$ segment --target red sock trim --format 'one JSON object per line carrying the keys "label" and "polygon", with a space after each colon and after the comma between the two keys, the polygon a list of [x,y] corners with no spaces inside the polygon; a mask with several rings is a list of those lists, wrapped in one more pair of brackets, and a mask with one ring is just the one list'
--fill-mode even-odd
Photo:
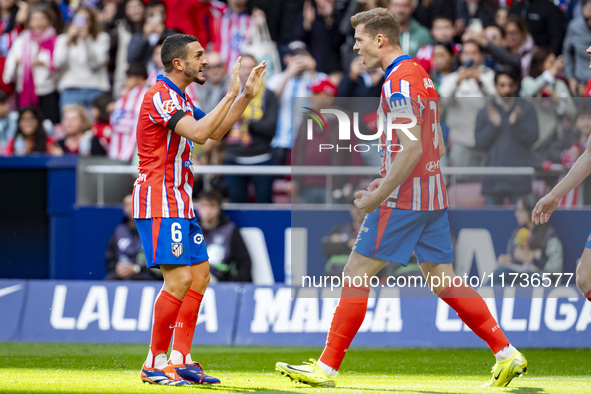
{"label": "red sock trim", "polygon": [[591,300],[591,289],[585,294],[585,298],[587,298],[590,302]]}
{"label": "red sock trim", "polygon": [[185,362],[186,355],[190,353],[191,346],[193,339],[199,310],[203,295],[193,290],[189,289],[183,300],[178,314],[176,326],[174,334],[172,349],[180,352],[183,356],[183,362]]}
{"label": "red sock trim", "polygon": [[341,298],[333,316],[330,329],[328,334],[325,348],[319,360],[334,369],[338,370],[353,339],[364,320],[367,308],[367,303],[370,290],[368,287],[359,287],[343,286],[341,294]]}
{"label": "red sock trim", "polygon": [[150,348],[154,357],[158,354],[167,352],[169,347],[170,343],[176,323],[177,316],[181,307],[182,301],[164,290],[161,290],[154,304],[154,319],[152,327],[152,332]]}
{"label": "red sock trim", "polygon": [[454,309],[462,321],[478,336],[486,342],[494,353],[496,353],[509,345],[509,341],[496,321],[492,316],[486,304],[480,295],[472,288],[462,283],[462,286],[450,286],[444,289],[438,296],[453,309]]}

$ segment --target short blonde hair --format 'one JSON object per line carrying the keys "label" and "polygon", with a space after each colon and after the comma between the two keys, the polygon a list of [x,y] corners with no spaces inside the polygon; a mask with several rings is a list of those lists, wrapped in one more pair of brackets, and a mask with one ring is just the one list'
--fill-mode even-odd
{"label": "short blonde hair", "polygon": [[361,12],[354,15],[350,19],[352,27],[355,28],[363,23],[365,32],[369,34],[374,39],[378,34],[382,34],[388,41],[391,46],[396,47],[400,47],[400,25],[396,16],[390,10],[383,8],[375,8],[370,10]]}
{"label": "short blonde hair", "polygon": [[62,114],[70,111],[74,112],[78,114],[80,118],[82,127],[82,132],[86,132],[92,128],[92,124],[88,115],[87,109],[83,106],[78,104],[68,104],[63,107]]}

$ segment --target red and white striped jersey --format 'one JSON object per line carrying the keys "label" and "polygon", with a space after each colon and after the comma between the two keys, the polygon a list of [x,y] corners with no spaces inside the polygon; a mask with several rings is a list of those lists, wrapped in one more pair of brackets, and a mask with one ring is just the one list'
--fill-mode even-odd
{"label": "red and white striped jersey", "polygon": [[[448,207],[447,194],[440,168],[439,144],[444,142],[439,140],[438,125],[439,121],[438,100],[438,95],[429,76],[422,67],[411,60],[410,56],[404,55],[397,58],[386,70],[386,79],[382,89],[382,104],[380,109],[386,114],[390,112],[403,119],[405,114],[413,114],[421,128],[420,141],[415,141],[422,144],[422,156],[410,174],[393,192],[386,202],[387,207],[409,210],[422,211],[428,211],[444,209]],[[382,164],[380,171],[383,178],[390,171],[398,150],[398,137],[396,132],[392,132],[392,140],[388,142],[385,130],[381,137],[381,154]],[[394,123],[404,123],[402,120]]]}
{"label": "red and white striped jersey", "polygon": [[116,160],[131,161],[136,149],[136,130],[143,98],[145,94],[148,90],[148,86],[136,86],[123,96],[116,101],[110,117],[110,122],[112,129],[111,141],[109,145],[109,150],[108,154],[109,158]]}
{"label": "red and white striped jersey", "polygon": [[224,62],[226,63],[228,72],[230,74],[234,63],[238,57],[242,54],[244,44],[247,39],[247,35],[252,21],[251,16],[247,13],[243,13],[239,14],[227,8],[224,12],[219,22],[219,40],[215,40],[219,48],[216,48]]}
{"label": "red and white striped jersey", "polygon": [[199,119],[206,114],[192,104],[191,99],[186,97],[174,83],[164,76],[158,76],[156,84],[144,95],[137,127],[137,139],[139,162],[139,175],[134,185],[133,198],[133,206],[134,218],[140,219],[149,218],[194,218],[192,191],[194,178],[192,168],[194,143],[181,136],[173,131],[178,121],[187,114]]}

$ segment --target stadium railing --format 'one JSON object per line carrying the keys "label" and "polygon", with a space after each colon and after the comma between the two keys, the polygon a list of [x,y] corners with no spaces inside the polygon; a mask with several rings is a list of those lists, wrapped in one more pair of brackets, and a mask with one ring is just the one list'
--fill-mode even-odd
{"label": "stadium railing", "polygon": [[[196,176],[205,175],[256,175],[295,176],[321,175],[326,177],[326,204],[331,206],[334,202],[332,193],[335,176],[365,176],[369,180],[379,177],[377,167],[357,166],[338,167],[332,166],[290,166],[226,165],[208,165],[206,166],[194,166],[193,171]],[[470,188],[480,184],[480,180],[465,182],[457,182],[458,178],[466,179],[489,175],[512,176],[531,176],[533,180],[541,180],[549,178],[555,178],[564,173],[561,167],[545,171],[539,170],[533,167],[442,167],[441,171],[446,178],[446,182],[449,192],[450,205],[455,207],[457,198],[456,194],[473,193],[479,194],[479,189]],[[93,182],[92,177],[96,177],[96,187],[89,188],[92,190],[96,189],[96,199],[92,198],[94,203],[100,206],[110,203],[119,203],[119,201],[106,201],[105,196],[108,188],[114,186],[105,180],[107,176],[122,176],[135,177],[138,173],[137,167],[132,165],[108,164],[87,164],[79,168],[79,182],[82,178],[85,182],[78,187],[88,191],[88,184]],[[208,190],[210,186],[210,178],[204,176],[204,188]],[[87,192],[86,199],[89,198]],[[86,201],[82,201],[83,206]]]}

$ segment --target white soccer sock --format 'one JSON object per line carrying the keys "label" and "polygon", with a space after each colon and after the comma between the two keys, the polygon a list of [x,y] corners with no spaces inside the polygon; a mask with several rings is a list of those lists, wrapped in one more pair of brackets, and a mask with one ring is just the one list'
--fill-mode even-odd
{"label": "white soccer sock", "polygon": [[170,360],[171,364],[189,364],[193,363],[190,353],[185,356],[183,356],[183,354],[176,350],[172,350],[170,356]]}
{"label": "white soccer sock", "polygon": [[153,368],[160,369],[164,368],[167,364],[167,362],[166,353],[161,353],[154,356],[150,348],[145,364],[146,368]]}
{"label": "white soccer sock", "polygon": [[500,351],[495,354],[495,357],[497,361],[503,361],[509,359],[516,352],[516,348],[510,344],[504,348]]}
{"label": "white soccer sock", "polygon": [[338,370],[335,369],[327,365],[320,361],[317,361],[317,364],[321,367],[324,372],[330,376],[335,376],[338,374]]}

